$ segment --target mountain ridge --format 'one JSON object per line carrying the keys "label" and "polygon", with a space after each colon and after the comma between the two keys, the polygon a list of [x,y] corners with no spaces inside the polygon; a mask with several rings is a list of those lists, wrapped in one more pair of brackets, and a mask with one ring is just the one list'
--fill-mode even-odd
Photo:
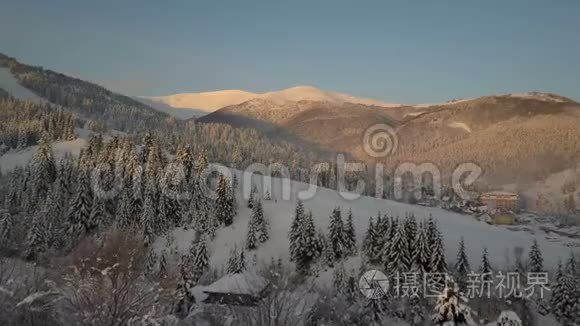
{"label": "mountain ridge", "polygon": [[362,97],[358,97],[348,94],[323,90],[313,86],[296,86],[276,91],[272,91],[261,93],[257,93],[234,89],[202,92],[196,93],[180,93],[166,96],[138,97],[139,98],[163,104],[174,108],[187,109],[194,109],[210,113],[227,106],[236,105],[254,99],[266,99],[280,104],[305,100],[314,101],[325,101],[333,103],[350,103],[381,106],[386,107],[397,107],[402,105],[397,103],[391,103]]}

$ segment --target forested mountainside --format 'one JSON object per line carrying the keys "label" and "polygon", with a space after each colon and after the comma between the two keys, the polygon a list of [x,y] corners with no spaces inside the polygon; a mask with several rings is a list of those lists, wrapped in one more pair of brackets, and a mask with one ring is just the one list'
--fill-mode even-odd
{"label": "forested mountainside", "polygon": [[450,171],[460,163],[473,162],[477,164],[483,169],[485,176],[492,184],[536,181],[541,180],[552,173],[575,167],[580,161],[580,114],[580,104],[568,99],[554,95],[533,93],[529,96],[516,96],[512,95],[484,97],[445,105],[424,108],[421,114],[409,118],[397,130],[399,145],[397,151],[384,162],[388,165],[395,166],[401,162],[433,162],[443,170]]}
{"label": "forested mountainside", "polygon": [[[283,130],[306,140],[337,151],[345,151],[362,160],[384,162],[391,170],[403,162],[432,162],[444,172],[448,173],[461,163],[472,162],[479,164],[485,172],[485,177],[490,184],[523,182],[541,179],[552,173],[576,166],[580,158],[580,104],[567,98],[552,94],[538,93],[527,93],[485,97],[427,106],[407,106],[388,108],[347,103],[341,104],[322,102],[303,101],[280,104],[261,99],[256,99],[223,108],[199,119],[203,122],[225,123],[238,127],[251,127],[265,132],[275,133]],[[364,148],[363,135],[368,128],[377,124],[386,124],[396,130],[397,150],[384,159],[370,157]]]}
{"label": "forested mountainside", "polygon": [[[0,103],[0,110],[5,118],[0,124],[5,127],[1,133],[0,144],[7,148],[18,148],[20,138],[20,147],[36,144],[44,131],[50,132],[52,140],[71,140],[71,128],[82,127],[96,133],[106,133],[112,130],[124,132],[137,144],[141,144],[146,134],[152,134],[164,143],[163,150],[173,155],[179,146],[189,144],[195,152],[204,150],[211,161],[217,163],[234,164],[239,168],[255,163],[288,162],[292,175],[297,176],[299,167],[309,167],[314,161],[329,158],[328,152],[314,146],[275,139],[249,128],[233,128],[225,124],[199,123],[192,121],[182,121],[172,118],[128,97],[111,92],[97,85],[48,70],[23,64],[14,59],[0,54],[0,67],[7,67],[23,86],[33,91],[51,104],[18,100],[7,93]],[[59,118],[49,118],[58,111]]]}
{"label": "forested mountainside", "polygon": [[50,141],[66,141],[75,139],[75,120],[72,113],[66,112],[48,104],[37,104],[33,102],[20,101],[8,96],[4,97],[0,97],[0,154],[8,150],[17,148],[22,149],[37,144],[45,133]]}
{"label": "forested mountainside", "polygon": [[49,70],[20,63],[15,59],[0,53],[0,67],[9,68],[11,73],[16,77],[21,85],[31,90],[39,96],[54,104],[61,106],[84,118],[100,120],[111,129],[131,131],[158,127],[162,123],[171,123],[171,118],[166,114],[157,111],[129,97],[114,93],[98,85]]}

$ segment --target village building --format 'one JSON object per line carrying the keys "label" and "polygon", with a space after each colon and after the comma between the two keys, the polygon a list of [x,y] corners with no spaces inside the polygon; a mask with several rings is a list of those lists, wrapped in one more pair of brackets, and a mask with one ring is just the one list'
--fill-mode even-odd
{"label": "village building", "polygon": [[203,292],[206,296],[202,303],[211,304],[229,305],[250,306],[255,306],[267,292],[268,286],[268,282],[261,276],[250,273],[244,273],[240,274],[228,274],[212,284],[204,288]]}
{"label": "village building", "polygon": [[519,197],[517,193],[501,191],[492,191],[480,195],[480,200],[487,206],[491,209],[496,209],[504,211],[509,211],[516,212],[519,208]]}
{"label": "village building", "polygon": [[482,214],[478,216],[478,220],[484,222],[488,224],[499,225],[512,225],[516,224],[516,217],[512,212],[499,210],[495,210],[487,211]]}

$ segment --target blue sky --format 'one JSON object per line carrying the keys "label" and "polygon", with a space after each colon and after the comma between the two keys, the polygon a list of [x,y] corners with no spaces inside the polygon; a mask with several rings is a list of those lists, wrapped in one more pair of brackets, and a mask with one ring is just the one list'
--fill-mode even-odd
{"label": "blue sky", "polygon": [[64,1],[0,0],[0,51],[30,64],[38,65],[99,83],[131,95],[165,95],[174,93],[226,89],[242,89],[259,92],[299,85],[307,85],[395,102],[421,103],[507,92],[544,91],[580,99],[580,0],[547,1],[525,0],[495,1],[357,1],[353,0],[269,1]]}

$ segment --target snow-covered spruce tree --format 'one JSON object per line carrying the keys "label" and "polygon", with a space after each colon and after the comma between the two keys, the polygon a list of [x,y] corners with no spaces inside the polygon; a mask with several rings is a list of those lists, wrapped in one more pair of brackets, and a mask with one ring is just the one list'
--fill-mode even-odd
{"label": "snow-covered spruce tree", "polygon": [[577,265],[575,256],[573,252],[571,251],[568,259],[566,263],[565,271],[567,275],[576,276],[577,274]]}
{"label": "snow-covered spruce tree", "polygon": [[[361,325],[370,326],[382,326],[386,325],[385,320],[389,314],[388,303],[387,297],[381,297],[383,298],[365,300],[363,304],[362,310],[360,314],[361,318]],[[371,284],[371,286],[376,286],[376,284]]]}
{"label": "snow-covered spruce tree", "polygon": [[255,208],[256,206],[255,205],[249,220],[248,225],[246,241],[246,249],[251,250],[253,250],[257,248],[258,244],[258,227],[257,223],[258,223],[256,215],[257,213]]}
{"label": "snow-covered spruce tree", "polygon": [[160,194],[159,197],[159,204],[157,218],[156,217],[157,222],[154,226],[154,231],[156,235],[162,235],[167,233],[173,225],[173,223],[169,217],[173,208],[171,207],[170,200],[166,195]]}
{"label": "snow-covered spruce tree", "polygon": [[87,233],[99,232],[105,226],[108,221],[108,217],[104,215],[106,215],[105,205],[105,201],[98,196],[95,196],[91,207],[89,219],[89,224],[87,227]]}
{"label": "snow-covered spruce tree", "polygon": [[207,151],[203,148],[201,151],[197,153],[194,163],[194,171],[195,175],[200,176],[205,169],[207,168],[208,164]]}
{"label": "snow-covered spruce tree", "polygon": [[422,222],[417,232],[417,236],[414,243],[413,248],[413,252],[411,268],[412,271],[419,274],[424,275],[429,272],[430,262],[430,254],[429,243],[427,237],[427,231],[424,226]]}
{"label": "snow-covered spruce tree", "polygon": [[356,245],[356,236],[354,227],[353,222],[353,216],[352,211],[350,208],[349,210],[346,222],[344,226],[344,230],[343,234],[344,238],[343,241],[345,249],[345,254],[350,256],[355,255],[357,250]]}
{"label": "snow-covered spruce tree", "polygon": [[362,246],[362,253],[369,257],[370,249],[369,251],[370,245],[370,244],[373,240],[373,233],[374,221],[372,216],[371,218],[370,216],[365,235],[363,239]]}
{"label": "snow-covered spruce tree", "polygon": [[148,154],[147,160],[144,166],[145,178],[145,182],[153,182],[158,179],[159,174],[161,171],[163,164],[163,159],[159,145],[155,141],[155,143],[151,148]]}
{"label": "snow-covered spruce tree", "polygon": [[476,325],[472,317],[472,311],[467,305],[467,300],[461,296],[458,286],[450,280],[438,299],[434,309],[434,313],[431,319],[435,325]]}
{"label": "snow-covered spruce tree", "polygon": [[460,239],[455,265],[454,265],[456,277],[459,289],[462,291],[466,291],[467,280],[467,276],[470,271],[470,267],[469,262],[467,258],[464,238],[462,236]]}
{"label": "snow-covered spruce tree", "polygon": [[49,248],[62,248],[63,242],[62,244],[63,235],[62,233],[65,221],[65,216],[66,208],[63,196],[60,190],[59,184],[55,183],[49,192],[44,203],[43,211],[47,213],[45,217],[46,222],[47,246]]}
{"label": "snow-covered spruce tree", "polygon": [[323,254],[326,243],[326,236],[323,230],[319,229],[317,229],[316,236],[316,250],[315,258],[318,259],[322,258],[322,254]]}
{"label": "snow-covered spruce tree", "polygon": [[232,224],[234,216],[235,215],[233,198],[230,193],[232,193],[229,179],[223,175],[220,174],[216,191],[217,195],[216,206],[216,216],[219,223],[228,226]]}
{"label": "snow-covered spruce tree", "polygon": [[209,266],[209,258],[210,258],[208,250],[206,238],[203,234],[193,247],[194,251],[192,256],[193,258],[193,272],[194,278],[193,278],[196,284],[205,271]]}
{"label": "snow-covered spruce tree", "polygon": [[12,245],[11,239],[13,231],[14,223],[14,219],[8,211],[0,212],[0,253],[5,250]]}
{"label": "snow-covered spruce tree", "polygon": [[258,240],[261,244],[269,240],[269,223],[267,219],[265,218],[261,201],[257,201],[255,204],[256,208],[256,223],[258,236]]}
{"label": "snow-covered spruce tree", "polygon": [[130,215],[134,221],[135,225],[143,227],[143,222],[142,218],[143,212],[143,202],[142,183],[140,178],[133,178],[132,187],[131,199],[130,204],[131,211]]}
{"label": "snow-covered spruce tree", "polygon": [[195,298],[193,294],[193,289],[197,283],[192,277],[191,273],[186,274],[182,273],[178,283],[175,295],[176,301],[174,312],[178,318],[183,319],[187,317],[192,307],[195,303]]}
{"label": "snow-covered spruce tree", "polygon": [[325,241],[323,248],[322,246],[322,251],[320,259],[320,263],[323,268],[329,267],[333,269],[335,261],[335,256],[329,241],[326,238]]}
{"label": "snow-covered spruce tree", "polygon": [[579,312],[578,286],[574,276],[566,274],[559,276],[552,290],[551,305],[552,313],[558,321],[564,325],[572,325],[580,319]]}
{"label": "snow-covered spruce tree", "polygon": [[315,258],[318,250],[316,247],[317,246],[316,231],[313,220],[312,213],[303,214],[303,216],[299,221],[296,238],[295,239],[294,246],[292,246],[293,251],[290,254],[294,261],[298,272],[303,275],[309,274],[311,270],[311,265]]}
{"label": "snow-covered spruce tree", "polygon": [[47,239],[45,217],[46,215],[44,209],[40,209],[33,217],[31,227],[28,232],[26,242],[26,248],[25,257],[28,259],[35,259],[37,255],[46,251],[47,249]]}
{"label": "snow-covered spruce tree", "polygon": [[229,187],[227,188],[228,190],[228,199],[230,203],[230,213],[232,217],[232,224],[233,222],[233,217],[237,216],[238,210],[238,203],[236,195],[236,191],[238,184],[235,174],[234,174],[231,179],[228,183]]}
{"label": "snow-covered spruce tree", "polygon": [[377,219],[376,223],[371,227],[370,231],[369,244],[366,255],[371,265],[377,265],[381,264],[383,252],[388,246],[384,246],[384,243],[387,243],[388,239],[386,239],[391,233],[383,234],[379,233],[381,228],[381,220]]}
{"label": "snow-covered spruce tree", "polygon": [[197,176],[193,176],[190,184],[191,192],[192,196],[190,204],[190,208],[194,215],[200,215],[202,212],[210,210],[210,203],[209,198],[205,192],[205,190],[202,186],[203,180]]}
{"label": "snow-covered spruce tree", "polygon": [[389,218],[385,215],[382,219],[377,218],[376,231],[378,241],[376,245],[378,246],[376,250],[377,254],[376,260],[376,264],[379,264],[385,267],[388,265],[388,260],[391,255],[391,250],[393,249],[394,239],[398,231],[399,227],[403,227],[403,225],[399,223],[398,219],[396,220],[393,218]]}
{"label": "snow-covered spruce tree", "polygon": [[126,188],[122,190],[120,198],[116,208],[116,223],[121,229],[125,229],[134,222],[131,213],[132,213],[131,206],[131,195],[129,190],[130,189]]}
{"label": "snow-covered spruce tree", "polygon": [[161,279],[166,279],[168,276],[168,270],[167,253],[165,249],[163,249],[159,257],[159,268],[158,277]]}
{"label": "snow-covered spruce tree", "polygon": [[241,248],[239,253],[239,257],[237,261],[237,268],[235,271],[235,273],[243,273],[246,269],[246,264],[245,251]]}
{"label": "snow-covered spruce tree", "polygon": [[289,239],[289,243],[290,261],[295,262],[296,260],[295,253],[298,253],[297,249],[298,243],[298,239],[301,226],[304,222],[305,215],[303,202],[300,200],[298,200],[295,210],[295,215],[291,225],[291,227],[288,235]]}
{"label": "snow-covered spruce tree", "polygon": [[441,233],[436,229],[437,232],[435,234],[432,245],[430,265],[429,266],[429,273],[446,273],[447,269],[445,257],[445,251],[443,243],[443,237]]}
{"label": "snow-covered spruce tree", "polygon": [[90,187],[90,182],[87,170],[82,167],[78,177],[76,191],[69,206],[67,217],[65,224],[65,232],[67,240],[67,246],[69,247],[76,243],[79,237],[86,232],[91,224],[90,221],[90,209],[92,205],[92,195]]}
{"label": "snow-covered spruce tree", "polygon": [[409,246],[409,251],[412,252],[413,250],[413,244],[414,244],[418,229],[418,226],[417,221],[414,215],[415,214],[407,214],[404,222],[406,235],[408,240]]}
{"label": "snow-covered spruce tree", "polygon": [[57,181],[62,192],[62,194],[66,201],[67,201],[73,193],[73,186],[72,188],[74,169],[74,164],[72,156],[66,153],[60,160],[58,165],[57,174],[57,178],[56,183]]}
{"label": "snow-covered spruce tree", "polygon": [[[184,207],[179,200],[165,196],[167,216],[168,221],[167,222],[170,228],[177,227],[182,224],[184,212],[183,213]],[[205,210],[206,212],[209,210]]]}
{"label": "snow-covered spruce tree", "polygon": [[427,238],[429,242],[430,243],[429,248],[433,248],[436,241],[437,235],[438,237],[439,232],[436,221],[434,219],[432,215],[430,215],[427,221],[426,228],[427,234]]}
{"label": "snow-covered spruce tree", "polygon": [[252,185],[251,192],[250,192],[247,204],[247,206],[249,209],[253,209],[253,208],[255,197],[258,191],[256,186],[253,183]]}
{"label": "snow-covered spruce tree", "polygon": [[155,241],[156,235],[155,231],[157,220],[157,215],[155,197],[155,187],[153,183],[149,183],[146,190],[145,194],[143,210],[141,219],[143,227],[143,233],[144,245],[147,246],[151,245]]}
{"label": "snow-covered spruce tree", "polygon": [[16,211],[21,205],[21,192],[18,190],[21,186],[21,175],[22,171],[20,167],[16,167],[12,173],[10,179],[8,187],[8,193],[5,200],[5,208],[11,211]]}
{"label": "snow-covered spruce tree", "polygon": [[482,274],[482,279],[487,280],[491,280],[492,278],[491,274],[492,270],[491,265],[489,261],[487,248],[484,248],[482,256],[481,264],[479,272]]}
{"label": "snow-covered spruce tree", "polygon": [[190,146],[186,145],[180,144],[176,152],[175,163],[181,165],[185,174],[185,178],[188,179],[192,177],[194,161]]}
{"label": "snow-covered spruce tree", "polygon": [[46,196],[52,184],[56,180],[57,172],[56,167],[48,134],[45,133],[42,137],[40,144],[32,159],[32,186],[35,192],[35,202],[39,202],[42,203]]}
{"label": "snow-covered spruce tree", "polygon": [[334,289],[337,294],[345,294],[345,290],[347,289],[347,283],[346,285],[347,279],[346,271],[343,260],[337,264],[338,265],[334,268],[333,275],[333,285]]}
{"label": "snow-covered spruce tree", "polygon": [[409,251],[409,247],[406,230],[404,223],[400,223],[394,237],[391,242],[391,246],[388,252],[389,256],[383,258],[384,267],[386,272],[393,276],[397,275],[402,276],[402,274],[410,271],[412,259],[411,254]]}
{"label": "snow-covered spruce tree", "polygon": [[237,274],[242,273],[245,269],[245,255],[243,249],[239,251],[237,245],[230,250],[229,257],[226,266],[226,272],[229,274]]}
{"label": "snow-covered spruce tree", "polygon": [[511,311],[502,311],[499,316],[497,320],[497,326],[522,326],[523,324],[521,319],[515,312]]}
{"label": "snow-covered spruce tree", "polygon": [[341,214],[340,208],[336,207],[333,211],[330,217],[329,232],[329,241],[335,256],[335,260],[339,260],[344,257],[346,252],[344,244],[344,227],[342,219]]}
{"label": "snow-covered spruce tree", "polygon": [[544,272],[543,258],[539,246],[537,242],[537,240],[534,240],[533,244],[529,252],[529,272],[535,273],[539,273]]}

